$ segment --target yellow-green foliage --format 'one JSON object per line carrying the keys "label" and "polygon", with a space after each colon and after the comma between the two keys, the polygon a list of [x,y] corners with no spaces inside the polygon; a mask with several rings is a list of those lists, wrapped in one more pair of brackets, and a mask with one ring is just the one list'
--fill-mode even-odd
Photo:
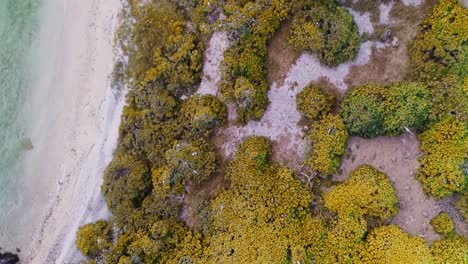
{"label": "yellow-green foliage", "polygon": [[323,92],[320,88],[312,84],[310,84],[304,88],[301,92],[297,94],[296,99],[297,109],[302,115],[311,120],[319,119],[326,114],[332,109],[334,102],[333,96],[328,95]]}
{"label": "yellow-green foliage", "polygon": [[[460,194],[457,200],[456,204],[457,208],[462,216],[465,220],[466,221],[468,221],[468,192],[466,189],[464,192]],[[466,161],[465,162],[466,164]]]}
{"label": "yellow-green foliage", "polygon": [[201,237],[197,234],[191,231],[181,223],[170,220],[158,221],[153,223],[147,232],[140,231],[127,235],[121,236],[112,250],[107,255],[107,263],[171,263],[175,264],[182,263],[187,263],[182,261],[189,261],[188,263],[198,263],[202,252]]}
{"label": "yellow-green foliage", "polygon": [[384,103],[385,109],[384,126],[384,134],[389,135],[399,135],[406,131],[406,128],[411,128],[419,130],[424,126],[432,107],[431,99],[429,91],[425,85],[415,82],[399,82],[397,83],[393,83],[386,87],[388,92],[388,96]]}
{"label": "yellow-green foliage", "polygon": [[342,104],[342,106],[340,114],[350,134],[366,137],[374,137],[383,133],[384,110],[383,101],[385,99],[386,91],[384,88],[378,85],[369,84],[368,84],[354,88],[347,92]]}
{"label": "yellow-green foliage", "polygon": [[145,164],[130,155],[118,151],[115,155],[113,160],[108,165],[104,173],[104,181],[101,189],[106,201],[108,207],[111,212],[115,212],[120,207],[131,207],[136,208],[140,206],[144,198],[151,190],[151,180],[149,171]]}
{"label": "yellow-green foliage", "polygon": [[209,136],[213,131],[215,127],[226,123],[227,119],[227,107],[214,96],[210,95],[194,95],[182,103],[180,113],[179,115],[187,131],[191,136],[195,135]]}
{"label": "yellow-green foliage", "polygon": [[154,85],[162,86],[176,96],[193,92],[196,83],[200,80],[202,68],[203,50],[203,46],[195,32],[188,27],[182,17],[178,12],[175,5],[165,0],[146,1],[138,0],[131,3],[131,14],[135,21],[132,35],[132,39],[136,48],[130,55],[130,59],[127,74],[132,81],[139,86]]}
{"label": "yellow-green foliage", "polygon": [[327,174],[333,174],[339,167],[341,162],[341,158],[345,150],[349,136],[345,126],[339,116],[328,114],[319,121],[311,125],[310,129],[307,133],[308,138],[312,144],[312,150],[305,162],[309,167],[316,171]]}
{"label": "yellow-green foliage", "polygon": [[127,98],[128,105],[124,107],[119,128],[119,144],[126,152],[135,156],[142,160],[148,160],[154,165],[158,166],[163,165],[165,151],[171,147],[178,134],[180,127],[175,119],[179,105],[175,98],[174,98],[166,92],[159,90],[152,91],[151,89],[142,88],[131,91]]}
{"label": "yellow-green foliage", "polygon": [[269,162],[270,147],[267,139],[260,137],[249,137],[240,146],[228,168],[227,176],[231,182],[230,187],[220,192],[211,205],[211,221],[213,234],[209,240],[208,257],[210,263],[280,263],[289,259],[295,263],[304,259],[306,255],[306,249],[311,246],[318,240],[323,227],[320,221],[312,219],[310,215],[310,203],[312,199],[312,195],[290,170]]}
{"label": "yellow-green foliage", "polygon": [[362,216],[353,213],[339,214],[337,219],[333,220],[328,226],[327,230],[322,232],[320,238],[316,246],[310,249],[310,255],[315,262],[311,263],[325,263],[329,264],[336,263],[360,263],[360,257],[359,253],[363,246],[365,236],[367,232],[367,222]]}
{"label": "yellow-green foliage", "polygon": [[349,91],[346,95],[342,103],[341,116],[350,133],[364,137],[374,137],[380,135],[399,135],[411,128],[419,130],[424,126],[432,106],[431,99],[429,92],[426,86],[422,84],[413,82],[400,82],[398,83],[393,83],[386,87],[370,84],[363,85]]}
{"label": "yellow-green foliage", "polygon": [[421,238],[414,236],[410,236],[404,232],[398,227],[398,226],[391,224],[393,225],[379,227],[372,230],[366,240],[365,246],[361,253],[362,257],[362,262],[371,264],[378,263],[411,264],[428,263],[432,263],[431,253],[424,240]]}
{"label": "yellow-green foliage", "polygon": [[452,117],[447,117],[437,123],[427,131],[419,135],[421,146],[420,148],[424,155],[419,160],[421,165],[417,175],[417,177],[422,183],[425,191],[437,198],[441,198],[452,193],[462,191],[465,186],[467,178],[461,168],[465,161],[468,151],[468,125]]}
{"label": "yellow-green foliage", "polygon": [[432,124],[442,119],[446,116],[453,116],[462,121],[468,123],[468,77],[461,79],[454,75],[446,75],[436,80],[428,82],[428,86],[432,95],[433,107],[429,117]]}
{"label": "yellow-green foliage", "polygon": [[419,33],[413,42],[410,48],[410,58],[418,76],[424,80],[436,80],[446,73],[451,72],[462,78],[467,76],[468,70],[468,11],[458,0],[441,0],[429,13],[421,24]]}
{"label": "yellow-green foliage", "polygon": [[373,216],[382,219],[388,219],[394,216],[398,211],[398,201],[395,190],[387,176],[383,173],[368,165],[362,165],[351,173],[349,179],[345,182],[335,187],[328,193],[324,194],[325,204],[329,209],[339,214],[349,214]]}
{"label": "yellow-green foliage", "polygon": [[99,220],[99,221],[81,226],[78,231],[76,237],[76,245],[80,252],[85,256],[93,258],[99,258],[101,254],[108,250],[112,244],[110,238],[110,234],[109,227],[107,222],[103,220]]}
{"label": "yellow-green foliage", "polygon": [[268,102],[267,93],[265,58],[267,51],[266,45],[268,41],[279,27],[281,22],[289,17],[292,5],[291,1],[281,0],[261,0],[259,1],[227,1],[224,11],[226,18],[224,26],[234,40],[233,46],[224,53],[224,59],[221,66],[222,74],[222,82],[220,87],[220,91],[224,99],[235,102],[239,121],[244,122],[253,119],[260,119],[264,112]]}
{"label": "yellow-green foliage", "polygon": [[251,119],[260,119],[263,115],[265,107],[268,101],[267,95],[267,87],[265,83],[260,83],[259,86],[256,86],[250,82],[247,78],[239,77],[236,81],[234,88],[234,92],[233,96],[237,111],[237,119],[240,121],[247,121]]}
{"label": "yellow-green foliage", "polygon": [[153,193],[156,197],[160,198],[164,198],[168,195],[175,195],[180,196],[185,193],[185,181],[183,175],[178,177],[174,172],[169,166],[165,166],[158,168],[153,168],[152,173]]}
{"label": "yellow-green foliage", "polygon": [[447,237],[447,236],[451,236],[455,234],[455,228],[454,223],[450,217],[446,212],[442,212],[431,220],[430,222],[436,232]]}
{"label": "yellow-green foliage", "polygon": [[465,238],[457,234],[455,234],[448,238],[438,241],[434,242],[431,248],[432,256],[433,254],[433,259],[435,264],[462,263],[468,263],[468,240]]}
{"label": "yellow-green foliage", "polygon": [[167,151],[165,156],[168,165],[172,170],[171,182],[174,184],[178,181],[187,179],[199,183],[209,178],[216,168],[217,162],[216,154],[212,145],[203,140],[190,141],[192,142],[180,141],[175,142],[173,147]]}
{"label": "yellow-green foliage", "polygon": [[360,40],[358,28],[353,18],[346,9],[335,5],[321,3],[324,1],[314,1],[303,10],[295,14],[291,27],[291,32],[290,41],[298,51],[308,51],[316,53],[321,63],[332,66],[335,66],[346,61],[355,59],[359,50]]}

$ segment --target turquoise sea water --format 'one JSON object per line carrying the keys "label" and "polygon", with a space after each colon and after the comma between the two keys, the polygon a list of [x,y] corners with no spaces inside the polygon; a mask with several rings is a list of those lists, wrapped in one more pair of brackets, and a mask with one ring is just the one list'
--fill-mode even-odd
{"label": "turquoise sea water", "polygon": [[30,66],[32,52],[31,49],[38,27],[38,10],[40,7],[40,0],[0,0],[0,212],[0,224],[2,223],[1,218],[6,216],[11,209],[15,206],[18,201],[16,183],[18,168],[18,161],[20,158],[23,150],[22,143],[24,137],[23,133],[26,125],[22,123],[21,113],[25,97],[28,92],[32,70]]}

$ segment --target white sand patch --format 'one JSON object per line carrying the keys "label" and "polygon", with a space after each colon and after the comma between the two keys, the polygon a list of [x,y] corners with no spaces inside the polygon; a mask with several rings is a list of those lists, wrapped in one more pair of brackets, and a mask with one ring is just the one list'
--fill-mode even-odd
{"label": "white sand patch", "polygon": [[230,123],[229,127],[219,132],[226,140],[221,148],[225,156],[229,156],[234,152],[238,144],[247,136],[256,135],[268,137],[272,140],[276,141],[278,150],[283,155],[294,155],[300,162],[303,158],[306,145],[303,138],[303,127],[297,124],[302,119],[296,108],[296,95],[307,85],[313,81],[317,81],[321,78],[325,78],[339,89],[343,91],[348,88],[344,81],[348,74],[352,66],[365,64],[369,61],[373,46],[379,49],[385,47],[383,44],[374,42],[366,42],[361,45],[356,61],[344,63],[334,68],[327,67],[321,64],[315,55],[307,54],[302,54],[287,74],[283,85],[279,86],[275,81],[270,89],[268,95],[270,103],[264,115],[260,121],[250,121],[244,126],[235,125],[232,119],[236,116],[233,112],[233,106],[229,107]]}
{"label": "white sand patch", "polygon": [[403,4],[407,6],[417,6],[421,5],[424,1],[425,0],[402,0]]}
{"label": "white sand patch", "polygon": [[220,64],[224,58],[224,51],[229,47],[230,43],[228,39],[228,34],[225,32],[215,32],[213,34],[208,47],[205,54],[205,60],[203,68],[203,75],[201,83],[197,93],[202,94],[206,94],[217,95],[218,89],[218,84],[221,79],[221,73],[219,69]]}
{"label": "white sand patch", "polygon": [[53,38],[44,39],[45,45],[51,44],[55,49],[46,48],[47,54],[43,54],[43,67],[41,76],[37,82],[31,103],[35,119],[31,128],[31,138],[35,147],[25,157],[26,176],[31,189],[33,206],[40,208],[43,213],[28,224],[35,226],[35,231],[28,236],[21,247],[22,263],[76,263],[84,259],[75,247],[75,235],[79,226],[85,223],[109,217],[109,213],[100,190],[104,168],[110,160],[118,139],[118,129],[121,111],[124,103],[123,96],[116,97],[111,89],[109,77],[113,69],[113,36],[118,22],[117,15],[120,9],[120,0],[97,1],[91,0],[82,0],[63,3],[50,1],[52,7],[63,7],[64,20],[50,22],[59,23],[60,30],[55,31]]}
{"label": "white sand patch", "polygon": [[359,34],[362,36],[364,33],[371,34],[375,31],[370,18],[371,14],[368,12],[360,13],[350,8],[346,8],[354,18],[355,21],[358,26]]}
{"label": "white sand patch", "polygon": [[394,3],[393,1],[392,1],[387,4],[383,4],[383,3],[379,5],[379,14],[380,12],[379,23],[382,24],[390,24],[390,13],[393,7]]}

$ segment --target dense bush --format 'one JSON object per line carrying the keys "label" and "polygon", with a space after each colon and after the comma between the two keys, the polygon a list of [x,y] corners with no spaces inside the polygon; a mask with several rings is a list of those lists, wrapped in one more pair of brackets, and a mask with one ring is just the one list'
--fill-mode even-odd
{"label": "dense bush", "polygon": [[350,134],[365,137],[374,137],[383,133],[383,124],[385,116],[383,102],[385,100],[386,90],[381,86],[370,84],[357,87],[347,92],[345,98],[343,99],[341,111],[341,116]]}
{"label": "dense bush", "polygon": [[453,222],[449,215],[446,212],[442,212],[431,220],[430,222],[436,232],[446,237],[451,236],[455,234],[455,227]]}
{"label": "dense bush", "polygon": [[203,140],[198,140],[189,142],[185,141],[179,141],[175,142],[173,147],[167,151],[165,156],[168,165],[172,170],[172,176],[171,180],[176,181],[179,179],[187,179],[199,183],[209,178],[216,168],[217,162],[216,154],[212,145]]}
{"label": "dense bush", "polygon": [[197,34],[186,23],[174,4],[164,0],[160,0],[152,2],[147,2],[139,0],[131,2],[131,14],[135,21],[132,33],[132,39],[135,47],[129,52],[130,58],[126,74],[130,80],[138,86],[161,87],[171,92],[173,95],[178,96],[185,94],[189,94],[194,91],[195,85],[200,81],[202,69],[203,51],[203,45],[199,40]]}
{"label": "dense bush", "polygon": [[149,171],[145,164],[131,156],[118,151],[113,159],[105,170],[104,177],[104,181],[101,189],[106,201],[108,207],[111,212],[116,212],[121,207],[131,207],[136,208],[140,207],[145,196],[151,192],[151,180]]}
{"label": "dense bush", "polygon": [[290,41],[298,51],[308,51],[316,53],[321,63],[331,66],[335,66],[346,61],[355,59],[359,50],[360,42],[360,38],[357,26],[353,18],[346,9],[335,5],[326,5],[322,3],[324,1],[315,1],[311,6],[295,14],[291,27],[291,32]]}
{"label": "dense bush", "polygon": [[468,128],[467,124],[452,117],[447,117],[437,123],[427,131],[419,135],[421,146],[420,148],[424,155],[419,160],[421,165],[417,175],[417,177],[422,183],[425,191],[437,198],[441,198],[452,193],[462,191],[466,185],[467,175],[463,172],[462,167],[468,154]]}
{"label": "dense bush", "polygon": [[433,258],[435,264],[458,263],[468,263],[468,241],[465,237],[455,234],[450,237],[442,240],[436,241],[432,244],[431,250]]}
{"label": "dense bush", "polygon": [[77,247],[83,255],[94,259],[98,259],[102,257],[102,254],[108,250],[112,245],[109,227],[107,222],[103,220],[99,220],[99,221],[81,226],[78,231],[76,237],[76,245]]}
{"label": "dense bush", "polygon": [[436,80],[448,73],[456,74],[462,79],[467,76],[468,72],[467,68],[468,62],[468,11],[458,0],[441,0],[429,13],[420,25],[420,32],[411,45],[410,50],[410,58],[416,73],[420,78],[427,81],[432,80]]}
{"label": "dense bush", "polygon": [[128,235],[124,235],[119,238],[116,244],[106,256],[106,263],[171,263],[175,264],[180,263],[198,263],[202,252],[201,237],[187,229],[184,225],[178,222],[170,220],[153,222],[148,232],[136,232]]}
{"label": "dense bush", "polygon": [[428,247],[425,243],[423,239],[415,236],[410,236],[404,232],[396,225],[390,225],[373,229],[368,236],[365,245],[364,249],[361,253],[363,263],[406,263],[410,264],[427,263],[432,263],[432,258],[431,253]]}
{"label": "dense bush", "polygon": [[341,162],[341,158],[345,151],[345,150],[349,136],[345,126],[339,116],[330,114],[323,117],[323,119],[311,125],[310,129],[307,133],[307,137],[310,141],[313,149],[305,162],[310,168],[321,173],[330,174],[334,173],[339,167]]}
{"label": "dense bush", "polygon": [[387,87],[388,93],[388,98],[384,101],[385,111],[385,115],[383,127],[385,135],[399,135],[406,131],[406,128],[410,128],[418,130],[422,129],[427,119],[432,106],[430,94],[426,86],[420,83],[410,82],[402,82],[398,83],[392,83]]}
{"label": "dense bush", "polygon": [[304,88],[301,92],[297,94],[296,99],[297,110],[301,113],[301,115],[311,120],[315,120],[320,118],[329,112],[332,108],[334,104],[334,100],[333,96],[328,95],[319,88],[312,84],[310,84]]}
{"label": "dense bush", "polygon": [[447,116],[452,116],[464,122],[468,123],[468,76],[461,80],[456,75],[446,75],[436,80],[428,82],[428,86],[432,96],[433,104],[433,108],[430,114],[429,119],[431,124],[435,123]]}
{"label": "dense bush", "polygon": [[225,124],[227,120],[227,109],[225,105],[218,100],[215,96],[209,95],[194,95],[182,103],[179,117],[182,123],[187,130],[186,133],[193,137],[196,135],[205,136],[211,135],[215,127]]}
{"label": "dense bush", "polygon": [[351,173],[349,179],[345,182],[335,187],[328,193],[324,195],[326,206],[331,210],[339,214],[349,214],[364,215],[378,217],[383,220],[393,217],[398,211],[398,201],[395,190],[387,176],[381,172],[368,165],[362,165]]}
{"label": "dense bush", "polygon": [[314,244],[319,238],[321,226],[320,221],[313,220],[310,215],[310,203],[313,196],[290,170],[270,162],[268,158],[270,151],[269,143],[267,139],[259,137],[249,137],[239,147],[234,159],[229,165],[227,176],[231,182],[230,187],[220,192],[211,205],[211,222],[213,235],[209,239],[208,260],[213,263],[280,263],[289,259],[295,263],[305,258],[307,246]]}
{"label": "dense bush", "polygon": [[399,135],[406,131],[406,129],[414,129],[418,130],[423,128],[429,115],[432,105],[430,96],[426,86],[419,83],[409,82],[401,82],[399,83],[393,83],[386,87],[382,87],[370,84],[364,85],[351,90],[347,93],[342,103],[341,116],[350,133],[356,135],[364,137],[374,137],[380,135]]}

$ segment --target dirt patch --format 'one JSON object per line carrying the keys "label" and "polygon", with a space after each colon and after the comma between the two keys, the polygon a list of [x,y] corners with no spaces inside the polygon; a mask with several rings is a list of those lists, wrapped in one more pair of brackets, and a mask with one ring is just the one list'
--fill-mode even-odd
{"label": "dirt patch", "polygon": [[407,133],[399,137],[379,137],[372,139],[365,139],[357,137],[351,137],[339,171],[340,172],[333,176],[333,180],[344,181],[348,177],[350,172],[356,169],[359,165],[366,164],[370,165],[383,172],[390,178],[396,190],[399,201],[399,213],[393,218],[392,223],[399,225],[405,231],[412,235],[420,236],[430,243],[441,238],[441,235],[436,234],[429,222],[434,217],[441,211],[447,211],[454,219],[459,233],[466,236],[466,228],[461,218],[454,207],[452,198],[447,198],[438,202],[431,197],[426,196],[424,192],[421,184],[415,177],[419,166],[418,157],[421,155],[419,149],[419,142],[415,135]]}
{"label": "dirt patch", "polygon": [[273,82],[277,82],[281,85],[289,69],[299,56],[300,55],[289,42],[289,32],[291,24],[291,19],[282,24],[279,30],[275,34],[268,44],[268,54],[266,60],[266,64],[268,71],[267,79],[270,86]]}
{"label": "dirt patch", "polygon": [[419,23],[423,20],[428,9],[437,2],[433,0],[427,0],[421,6],[406,5],[400,1],[391,2],[379,5],[380,15],[379,23],[374,26],[379,29],[373,36],[369,36],[370,39],[381,39],[386,32],[391,32],[386,41],[392,44],[387,47],[382,49],[373,49],[369,63],[362,65],[357,65],[352,67],[348,76],[345,81],[349,87],[353,87],[365,84],[370,82],[378,84],[385,85],[391,82],[399,81],[410,78],[410,68],[408,50],[409,45],[416,35],[419,29]]}

